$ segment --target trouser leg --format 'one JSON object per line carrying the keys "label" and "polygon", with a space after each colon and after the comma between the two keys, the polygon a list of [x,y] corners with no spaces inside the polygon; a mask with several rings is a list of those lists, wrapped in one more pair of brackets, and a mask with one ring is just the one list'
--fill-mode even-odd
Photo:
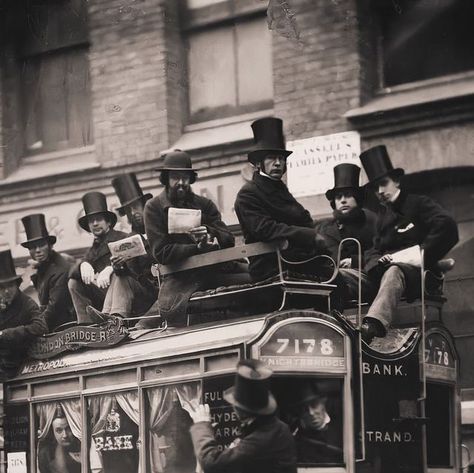
{"label": "trouser leg", "polygon": [[365,318],[371,318],[376,319],[381,322],[386,330],[390,328],[397,306],[405,290],[406,285],[403,271],[397,266],[390,266],[385,272],[382,277],[378,292],[372,304],[371,305]]}
{"label": "trouser leg", "polygon": [[68,286],[72,301],[77,315],[77,319],[79,323],[91,323],[93,322],[86,313],[86,308],[89,304],[100,311],[102,308],[105,296],[105,291],[92,284],[87,285],[82,282],[82,280],[70,279],[68,282]]}

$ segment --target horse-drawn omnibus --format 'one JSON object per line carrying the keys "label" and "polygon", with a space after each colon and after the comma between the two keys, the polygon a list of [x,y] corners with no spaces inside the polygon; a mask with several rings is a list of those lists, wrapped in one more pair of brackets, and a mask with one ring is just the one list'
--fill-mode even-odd
{"label": "horse-drawn omnibus", "polygon": [[[298,450],[298,472],[385,473],[459,472],[461,468],[459,443],[460,407],[457,379],[458,362],[452,338],[441,322],[442,296],[424,297],[420,303],[400,305],[407,325],[392,329],[385,339],[377,339],[369,346],[361,341],[359,331],[361,304],[356,303],[345,310],[343,316],[331,309],[329,296],[335,287],[330,280],[321,282],[290,278],[280,274],[274,281],[195,294],[192,298],[187,327],[126,331],[119,324],[95,327],[75,326],[45,337],[34,346],[16,378],[5,384],[6,417],[4,423],[7,459],[11,471],[54,472],[60,464],[65,472],[190,473],[200,470],[193,453],[189,432],[191,420],[186,410],[187,403],[200,402],[210,404],[216,438],[221,448],[227,448],[239,434],[239,423],[233,410],[223,399],[223,391],[233,383],[236,363],[243,358],[257,358],[274,370],[272,390],[279,404],[278,414],[293,430]],[[306,402],[316,399],[323,412],[324,428],[317,434],[304,427],[303,416]],[[250,256],[266,245],[257,244],[217,252],[213,255]],[[212,264],[201,255],[181,268],[161,268],[165,271],[192,270],[193,265]],[[64,418],[70,433],[61,439],[54,426],[58,417]],[[278,251],[278,247],[267,245],[264,251]]]}

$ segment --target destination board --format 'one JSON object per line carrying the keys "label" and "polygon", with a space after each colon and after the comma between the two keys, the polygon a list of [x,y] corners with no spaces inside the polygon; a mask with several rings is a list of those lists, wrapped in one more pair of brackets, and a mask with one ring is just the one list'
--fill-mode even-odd
{"label": "destination board", "polygon": [[327,372],[336,372],[341,373],[346,371],[346,363],[344,341],[344,336],[333,327],[323,322],[313,321],[300,321],[284,324],[269,332],[270,335],[254,347],[254,353],[260,360],[276,371],[281,370]]}

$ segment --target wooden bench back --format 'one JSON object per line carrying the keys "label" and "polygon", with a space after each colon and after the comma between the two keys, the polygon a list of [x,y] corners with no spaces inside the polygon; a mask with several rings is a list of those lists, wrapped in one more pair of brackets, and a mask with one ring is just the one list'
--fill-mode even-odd
{"label": "wooden bench back", "polygon": [[158,271],[161,276],[208,266],[229,261],[276,252],[287,247],[287,242],[284,240],[276,240],[272,242],[259,242],[210,252],[196,255],[188,258],[182,262],[166,265],[158,264]]}

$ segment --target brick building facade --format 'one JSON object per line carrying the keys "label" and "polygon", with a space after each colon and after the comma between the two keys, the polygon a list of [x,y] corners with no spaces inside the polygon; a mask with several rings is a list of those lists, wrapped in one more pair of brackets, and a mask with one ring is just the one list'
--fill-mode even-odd
{"label": "brick building facade", "polygon": [[[448,301],[445,320],[455,334],[460,353],[466,434],[474,420],[469,407],[474,399],[474,377],[468,352],[474,337],[472,282],[472,233],[474,229],[473,136],[474,65],[471,58],[473,38],[465,20],[473,10],[467,1],[455,0],[427,9],[427,2],[368,0],[72,0],[36,2],[11,0],[3,2],[0,90],[0,246],[10,246],[20,265],[24,265],[27,255],[19,244],[23,237],[20,218],[28,213],[45,212],[51,231],[58,236],[57,249],[77,254],[91,242],[76,222],[81,209],[80,197],[89,190],[105,191],[112,207],[117,205],[110,179],[123,172],[135,171],[145,191],[157,194],[160,190],[155,171],[162,151],[173,147],[190,151],[200,177],[194,188],[217,202],[226,221],[238,231],[233,206],[235,195],[251,172],[245,154],[252,138],[250,122],[268,114],[283,118],[287,141],[355,130],[360,134],[362,148],[385,142],[394,162],[406,169],[408,186],[432,195],[454,214],[460,226],[461,242],[453,252],[459,263],[448,279]],[[316,218],[330,214],[331,210],[323,194],[301,199]]]}

